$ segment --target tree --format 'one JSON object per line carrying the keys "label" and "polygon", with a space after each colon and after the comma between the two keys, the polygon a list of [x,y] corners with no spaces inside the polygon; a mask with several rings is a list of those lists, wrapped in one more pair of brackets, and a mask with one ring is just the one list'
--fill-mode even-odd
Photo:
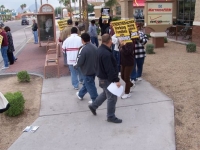
{"label": "tree", "polygon": [[2,13],[4,10],[5,6],[3,5],[0,6]]}
{"label": "tree", "polygon": [[117,0],[108,0],[105,4],[105,6],[109,7],[111,12],[110,12],[112,15],[112,7],[113,7],[117,4]]}
{"label": "tree", "polygon": [[90,13],[94,12],[94,5],[92,4],[88,4],[88,12]]}
{"label": "tree", "polygon": [[85,32],[89,31],[88,30],[89,25],[88,18],[88,4],[87,0],[82,0],[82,10],[84,10],[83,13],[83,22],[85,26]]}
{"label": "tree", "polygon": [[62,3],[67,9],[69,13],[70,11],[70,19],[72,19],[72,15],[71,15],[73,11],[73,9],[71,7],[71,0],[59,0],[59,3]]}
{"label": "tree", "polygon": [[26,4],[21,4],[20,6],[22,10],[22,13],[25,7],[26,9]]}
{"label": "tree", "polygon": [[61,7],[56,7],[55,10],[55,15],[57,16],[59,13],[61,16]]}

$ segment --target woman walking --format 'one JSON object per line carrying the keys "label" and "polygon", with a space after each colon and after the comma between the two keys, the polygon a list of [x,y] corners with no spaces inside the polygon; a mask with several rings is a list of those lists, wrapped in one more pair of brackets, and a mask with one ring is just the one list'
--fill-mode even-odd
{"label": "woman walking", "polygon": [[122,41],[120,41],[120,50],[121,66],[121,77],[124,81],[126,85],[125,86],[125,94],[120,98],[124,99],[128,99],[127,98],[131,97],[130,90],[130,89],[133,85],[133,84],[130,80],[130,76],[134,66],[134,50],[135,52],[134,42],[126,43]]}
{"label": "woman walking", "polygon": [[10,31],[11,31],[9,27],[7,25],[4,29],[7,35],[8,41],[8,48],[7,53],[8,59],[10,63],[10,65],[14,64],[15,58],[13,54],[13,52],[16,50],[14,48],[12,35]]}

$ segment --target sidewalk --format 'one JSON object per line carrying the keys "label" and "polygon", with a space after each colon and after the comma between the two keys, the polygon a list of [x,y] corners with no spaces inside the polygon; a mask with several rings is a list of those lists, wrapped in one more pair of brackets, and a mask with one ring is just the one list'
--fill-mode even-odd
{"label": "sidewalk", "polygon": [[[43,80],[43,87],[41,95],[41,106],[39,118],[34,121],[32,125],[36,125],[40,128],[34,133],[23,133],[8,150],[93,150],[171,150],[175,150],[174,114],[174,110],[173,101],[162,93],[153,87],[149,83],[144,80],[138,83],[135,88],[131,98],[123,100],[119,97],[118,99],[116,111],[116,116],[123,120],[122,124],[118,124],[108,123],[106,120],[106,101],[97,111],[97,116],[93,116],[88,107],[89,94],[85,96],[83,101],[78,100],[75,94],[77,91],[72,88],[68,68],[63,66],[63,57],[60,57],[60,63],[61,77],[56,79],[56,68],[52,67],[47,70],[47,75],[49,78]],[[27,70],[28,72],[43,76],[43,70],[45,59],[45,47],[39,47],[30,41],[18,54],[18,61],[8,69],[0,72],[0,74],[15,73],[22,70]],[[97,89],[100,94],[102,90],[98,87],[98,81],[96,80]]]}

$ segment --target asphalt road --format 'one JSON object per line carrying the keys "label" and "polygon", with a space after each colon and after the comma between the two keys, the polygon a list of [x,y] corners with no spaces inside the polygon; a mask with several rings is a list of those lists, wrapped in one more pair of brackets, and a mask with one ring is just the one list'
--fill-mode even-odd
{"label": "asphalt road", "polygon": [[[9,26],[11,30],[11,34],[12,33],[25,28],[31,25],[22,25],[21,24],[21,20],[16,20],[12,21],[4,22],[5,26]],[[31,22],[29,23],[31,24]]]}

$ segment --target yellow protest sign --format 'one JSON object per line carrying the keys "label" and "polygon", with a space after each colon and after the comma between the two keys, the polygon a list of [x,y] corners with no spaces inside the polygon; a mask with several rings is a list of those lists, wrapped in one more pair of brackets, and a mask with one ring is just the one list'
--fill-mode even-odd
{"label": "yellow protest sign", "polygon": [[[127,20],[113,21],[112,23],[114,30],[116,34],[117,37],[117,33],[116,32],[120,33],[121,32],[127,34],[125,35],[129,34],[131,38],[132,39],[140,37],[138,36],[138,32],[135,21],[134,19],[129,19],[131,20]],[[127,30],[125,33],[125,29],[122,28],[121,26],[127,26],[127,27],[126,31]],[[121,27],[121,29],[123,29],[123,31],[120,31],[120,28],[117,27]],[[118,30],[115,30],[115,28],[118,29]]]}
{"label": "yellow protest sign", "polygon": [[3,36],[0,35],[0,47],[1,47],[3,39]]}
{"label": "yellow protest sign", "polygon": [[67,20],[66,19],[64,20],[60,20],[56,23],[58,23],[59,30],[62,31],[66,26],[67,28]]}
{"label": "yellow protest sign", "polygon": [[126,43],[128,42],[132,42],[130,35],[130,33],[126,24],[124,20],[120,21],[113,21],[112,24],[114,30],[117,38],[120,40],[118,41],[125,41]]}
{"label": "yellow protest sign", "polygon": [[130,19],[132,20],[127,20],[125,21],[127,25],[128,29],[129,30],[131,34],[131,38],[134,39],[135,38],[139,38],[138,33],[138,32],[135,21],[134,19]]}

